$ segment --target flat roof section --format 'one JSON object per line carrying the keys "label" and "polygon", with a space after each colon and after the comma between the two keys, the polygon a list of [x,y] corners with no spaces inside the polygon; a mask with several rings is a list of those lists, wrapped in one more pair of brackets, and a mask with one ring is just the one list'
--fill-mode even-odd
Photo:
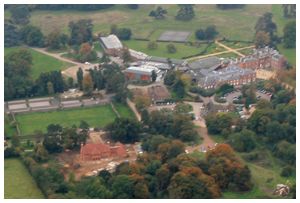
{"label": "flat roof section", "polygon": [[8,106],[9,110],[13,110],[26,109],[27,107],[26,103],[22,103],[18,104],[9,104]]}
{"label": "flat roof section", "polygon": [[42,101],[40,102],[30,102],[29,105],[31,108],[42,107],[49,107],[50,106],[50,102],[48,101]]}
{"label": "flat roof section", "polygon": [[123,47],[122,43],[121,42],[117,36],[115,35],[110,35],[106,37],[100,37],[100,39],[107,50],[108,49],[122,49]]}

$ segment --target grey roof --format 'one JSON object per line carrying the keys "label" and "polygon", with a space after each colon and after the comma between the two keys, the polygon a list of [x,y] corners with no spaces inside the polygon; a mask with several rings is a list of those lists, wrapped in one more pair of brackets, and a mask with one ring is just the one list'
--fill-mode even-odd
{"label": "grey roof", "polygon": [[106,37],[100,37],[100,39],[107,50],[108,49],[119,49],[123,48],[123,46],[121,42],[116,35],[110,35]]}
{"label": "grey roof", "polygon": [[[163,63],[168,63],[168,58],[159,57],[155,56],[150,56],[146,58],[146,60],[151,61]],[[173,64],[177,65],[181,65],[185,63],[185,60],[177,59],[170,59]]]}
{"label": "grey roof", "polygon": [[149,67],[151,66],[147,67],[145,66],[141,67],[137,67],[131,66],[133,67],[128,67],[124,72],[137,74],[142,75],[149,75],[149,76],[153,73],[151,72],[156,70],[155,69],[154,67]]}
{"label": "grey roof", "polygon": [[240,68],[236,66],[227,66],[229,67],[219,70],[221,71],[202,72],[203,77],[200,77],[199,82],[202,85],[209,85],[217,83],[224,81],[232,80],[236,80],[240,78],[242,76],[250,74],[255,73],[255,71],[248,69]]}
{"label": "grey roof", "polygon": [[189,64],[189,67],[191,67],[191,69],[208,69],[214,67],[215,67],[221,64],[221,59],[220,59],[217,57],[210,57],[202,59],[201,59],[193,62]]}

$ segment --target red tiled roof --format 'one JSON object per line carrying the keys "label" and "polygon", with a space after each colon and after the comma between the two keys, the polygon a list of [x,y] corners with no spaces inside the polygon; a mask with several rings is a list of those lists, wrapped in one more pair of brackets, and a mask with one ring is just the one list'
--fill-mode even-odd
{"label": "red tiled roof", "polygon": [[120,143],[118,143],[114,146],[110,146],[105,144],[100,143],[98,144],[88,143],[81,147],[81,155],[88,156],[93,155],[97,155],[108,154],[111,156],[116,156],[125,157],[127,154],[126,149],[124,145]]}
{"label": "red tiled roof", "polygon": [[81,152],[84,155],[93,155],[106,153],[110,153],[110,147],[107,145],[103,144],[99,143],[101,144],[95,144],[90,143],[86,144],[82,147]]}

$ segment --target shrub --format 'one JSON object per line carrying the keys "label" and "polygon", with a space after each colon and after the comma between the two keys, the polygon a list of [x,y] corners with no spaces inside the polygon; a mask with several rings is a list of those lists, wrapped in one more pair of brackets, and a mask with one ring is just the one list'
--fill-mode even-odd
{"label": "shrub", "polygon": [[294,172],[294,168],[290,165],[286,165],[288,166],[283,167],[280,175],[283,177],[287,177],[291,176]]}

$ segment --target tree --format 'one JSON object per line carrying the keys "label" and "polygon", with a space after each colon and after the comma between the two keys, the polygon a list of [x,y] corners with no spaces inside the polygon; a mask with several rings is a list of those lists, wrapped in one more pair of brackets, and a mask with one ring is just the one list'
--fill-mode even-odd
{"label": "tree", "polygon": [[181,5],[177,5],[181,8],[178,11],[177,15],[176,16],[176,20],[188,21],[192,19],[195,15],[194,11],[193,6],[192,4],[179,4]]}
{"label": "tree", "polygon": [[43,162],[47,161],[49,157],[47,156],[49,156],[47,151],[42,144],[37,144],[34,150],[34,159],[38,162]]}
{"label": "tree", "polygon": [[119,28],[118,30],[117,28],[117,32],[116,34],[118,37],[119,38],[122,40],[130,40],[132,34],[131,29],[127,28]]}
{"label": "tree", "polygon": [[175,71],[171,70],[169,70],[168,72],[167,70],[166,76],[164,78],[164,84],[168,86],[171,86],[175,83],[176,79],[176,75]]}
{"label": "tree", "polygon": [[145,151],[157,153],[158,151],[159,145],[165,143],[169,143],[170,141],[170,139],[165,137],[161,135],[157,135],[148,137],[144,140],[143,139],[142,145],[142,149]]}
{"label": "tree", "polygon": [[253,150],[256,146],[255,139],[255,134],[254,132],[249,130],[244,129],[240,132],[229,135],[229,139],[228,137],[229,143],[236,151],[241,152],[249,152]]}
{"label": "tree", "polygon": [[262,48],[266,46],[270,45],[270,41],[271,43],[269,33],[262,31],[258,31],[255,36],[255,44],[256,48]]}
{"label": "tree", "polygon": [[137,4],[128,4],[128,7],[131,9],[135,10],[139,8],[139,5]]}
{"label": "tree", "polygon": [[96,199],[94,198],[101,199],[108,199],[113,197],[112,194],[112,192],[105,187],[104,182],[101,178],[97,177],[98,178],[84,178],[79,182],[76,184],[75,189],[76,194],[78,197],[79,198],[91,198]]}
{"label": "tree", "polygon": [[89,126],[90,127],[88,123],[86,121],[82,120],[80,122],[79,128],[86,130],[89,130]]}
{"label": "tree", "polygon": [[77,83],[79,87],[80,90],[82,90],[82,86],[83,76],[83,71],[81,67],[80,66],[77,72]]}
{"label": "tree", "polygon": [[21,98],[27,96],[31,94],[32,87],[33,85],[29,75],[33,63],[32,60],[32,56],[28,49],[21,49],[20,50],[9,52],[4,58],[4,92],[5,100],[7,100],[15,98]]}
{"label": "tree", "polygon": [[93,51],[92,48],[90,44],[88,43],[84,43],[82,44],[81,44],[78,57],[79,61],[83,62],[87,61],[91,61],[96,59],[97,57],[97,55],[94,49]]}
{"label": "tree", "polygon": [[205,31],[205,38],[208,39],[214,39],[218,33],[215,26],[213,25],[211,25],[207,27]]}
{"label": "tree", "polygon": [[168,143],[164,143],[159,145],[158,148],[158,154],[160,154],[162,162],[166,162],[166,161],[176,157],[180,154],[184,153],[185,149],[185,145],[179,140],[174,140]]}
{"label": "tree", "polygon": [[284,28],[283,30],[284,34],[283,39],[285,49],[286,48],[295,48],[296,44],[296,21],[292,21],[288,23],[287,23]]}
{"label": "tree", "polygon": [[57,50],[61,49],[65,47],[68,41],[68,36],[64,34],[62,34],[57,30],[55,30],[48,34],[48,36],[46,38],[46,43],[49,49]]}
{"label": "tree", "polygon": [[16,26],[12,24],[8,23],[5,22],[4,27],[4,46],[6,47],[10,47],[19,45],[20,41],[20,34]]}
{"label": "tree", "polygon": [[26,5],[11,5],[9,9],[10,13],[11,13],[11,17],[12,19],[15,24],[25,25],[29,23],[30,14],[29,7]]}
{"label": "tree", "polygon": [[294,4],[284,4],[282,5],[283,11],[283,16],[286,18],[295,18],[296,16],[296,5]]}
{"label": "tree", "polygon": [[47,91],[49,95],[50,95],[54,94],[54,90],[52,82],[48,81],[50,82],[47,82]]}
{"label": "tree", "polygon": [[223,10],[236,9],[240,9],[245,7],[245,5],[243,4],[217,4],[216,7]]}
{"label": "tree", "polygon": [[281,141],[277,144],[276,145],[274,151],[274,155],[285,162],[292,165],[296,163],[296,145],[294,144],[292,144],[284,140],[282,141]]}
{"label": "tree", "polygon": [[106,128],[107,129],[112,140],[117,141],[119,141],[123,143],[133,143],[139,140],[140,138],[141,129],[141,125],[136,121],[131,119],[125,118],[116,118],[114,122],[108,125]]}
{"label": "tree", "polygon": [[113,196],[115,198],[121,199],[128,199],[133,198],[134,194],[134,185],[133,180],[130,179],[128,175],[119,175],[113,178],[112,188]]}
{"label": "tree", "polygon": [[163,19],[165,18],[165,14],[167,14],[167,10],[164,9],[160,6],[159,6],[155,9],[157,10],[152,10],[149,14],[149,16],[154,17],[156,18],[154,19]]}
{"label": "tree", "polygon": [[110,34],[115,34],[116,36],[118,29],[116,24],[112,24],[110,28]]}
{"label": "tree", "polygon": [[205,118],[207,127],[210,134],[219,134],[224,130],[228,131],[230,132],[232,124],[233,124],[233,118],[230,114],[226,113],[216,113],[218,114],[213,114],[209,115]]}
{"label": "tree", "polygon": [[184,168],[180,171],[174,174],[171,180],[169,187],[168,186],[169,197],[179,199],[177,198],[184,199],[193,199],[216,198],[221,196],[221,194],[218,186],[215,182],[213,178],[209,176],[204,174],[199,168],[195,167],[186,167],[188,168]]}
{"label": "tree", "polygon": [[147,125],[148,123],[150,118],[149,117],[149,111],[148,113],[147,109],[142,109],[141,112],[141,119],[143,123]]}
{"label": "tree", "polygon": [[70,44],[73,45],[79,45],[86,42],[92,41],[92,36],[93,25],[91,20],[89,19],[82,19],[78,21],[75,21],[77,22],[72,21],[69,23],[69,27],[71,35],[70,38]]}
{"label": "tree", "polygon": [[44,45],[44,38],[43,34],[40,29],[40,28],[30,25],[28,25],[24,27],[20,30],[21,37],[21,41],[22,39],[24,43],[30,46],[34,46],[41,47]]}
{"label": "tree", "polygon": [[273,14],[268,12],[264,14],[264,15],[259,18],[255,26],[256,34],[260,31],[262,31],[268,33],[270,38],[270,44],[273,45],[277,40],[276,34],[277,28],[276,24],[272,21]]}
{"label": "tree", "polygon": [[246,191],[250,190],[253,186],[251,179],[251,172],[247,166],[241,163],[237,157],[235,156],[234,152],[230,146],[226,144],[218,144],[214,149],[210,150],[206,153],[206,160],[208,164],[208,171],[210,175],[214,177],[215,180],[219,186],[222,190],[227,189],[241,191]]}
{"label": "tree", "polygon": [[181,99],[184,97],[185,93],[184,82],[183,84],[182,80],[178,80],[174,85],[173,89],[174,89],[175,92],[177,97]]}
{"label": "tree", "polygon": [[205,40],[206,39],[206,35],[204,30],[203,29],[200,29],[196,30],[195,34],[197,39],[201,40]]}
{"label": "tree", "polygon": [[91,95],[93,91],[93,85],[94,85],[90,74],[86,74],[83,79],[82,84],[82,88],[85,95]]}
{"label": "tree", "polygon": [[157,49],[158,45],[155,41],[150,41],[147,46],[147,47],[149,50],[153,50]]}
{"label": "tree", "polygon": [[61,152],[63,149],[63,144],[62,131],[62,127],[59,125],[52,124],[47,127],[47,132],[45,135],[44,142],[43,140],[43,145],[48,152],[50,153],[54,153]]}
{"label": "tree", "polygon": [[157,77],[157,75],[155,71],[153,70],[151,73],[151,78],[152,82],[155,82]]}
{"label": "tree", "polygon": [[170,53],[176,53],[177,50],[174,44],[168,44],[167,47],[167,51]]}
{"label": "tree", "polygon": [[124,63],[131,62],[132,60],[132,58],[128,48],[124,48],[122,51],[122,58]]}

